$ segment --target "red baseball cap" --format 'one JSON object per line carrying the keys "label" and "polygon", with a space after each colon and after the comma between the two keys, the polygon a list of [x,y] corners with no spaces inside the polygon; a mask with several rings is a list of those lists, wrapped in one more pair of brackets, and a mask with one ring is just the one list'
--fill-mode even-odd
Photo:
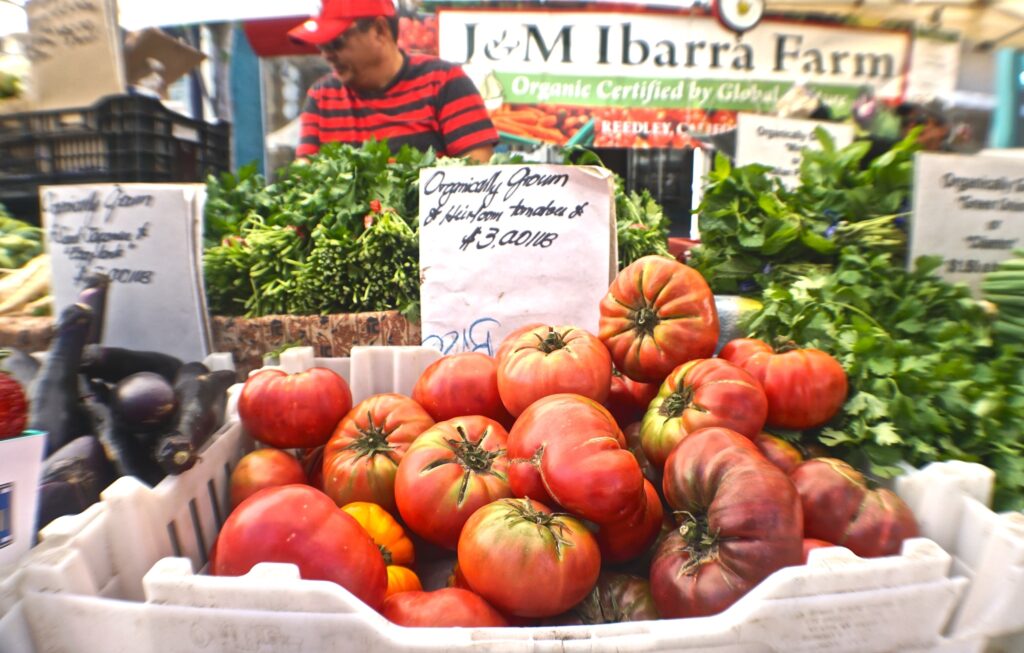
{"label": "red baseball cap", "polygon": [[314,45],[322,45],[330,42],[347,30],[357,19],[381,16],[394,16],[396,12],[393,0],[323,0],[320,14],[289,30],[288,34],[290,38]]}

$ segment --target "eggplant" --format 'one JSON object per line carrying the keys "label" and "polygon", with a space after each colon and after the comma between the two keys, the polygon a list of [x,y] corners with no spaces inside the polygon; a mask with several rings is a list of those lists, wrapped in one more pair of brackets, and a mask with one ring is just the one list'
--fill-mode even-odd
{"label": "eggplant", "polygon": [[165,434],[156,442],[153,453],[158,464],[169,474],[179,474],[193,467],[199,458],[198,453],[210,437],[223,423],[227,389],[236,382],[235,372],[227,370],[194,374],[200,364],[187,364],[175,387],[179,408],[176,427]]}
{"label": "eggplant", "polygon": [[40,363],[36,358],[21,350],[13,347],[6,347],[0,350],[0,371],[8,374],[12,377],[27,391],[40,368]]}
{"label": "eggplant", "polygon": [[110,383],[117,383],[127,377],[140,372],[153,372],[165,378],[169,383],[173,383],[183,363],[176,357],[159,352],[141,351],[91,344],[85,348],[81,369],[82,373],[91,378],[97,378]]}
{"label": "eggplant", "polygon": [[135,436],[133,432],[117,421],[109,407],[102,403],[94,402],[89,405],[98,426],[97,431],[108,458],[112,463],[118,476],[133,476],[152,487],[159,483],[166,475],[153,458],[151,446]]}
{"label": "eggplant", "polygon": [[93,321],[92,309],[85,305],[73,304],[62,311],[57,324],[55,336],[47,355],[28,391],[30,405],[29,428],[47,432],[46,455],[51,454],[79,436],[95,433],[90,412],[81,400],[78,372],[81,366],[83,348]]}
{"label": "eggplant", "polygon": [[104,325],[106,304],[110,280],[106,274],[91,272],[84,277],[84,286],[78,297],[77,302],[88,306],[93,310],[94,320],[87,339],[87,344],[95,344],[101,342]]}
{"label": "eggplant", "polygon": [[77,438],[59,449],[44,461],[40,481],[40,491],[37,512],[37,528],[41,528],[60,516],[79,513],[100,499],[100,493],[117,478],[117,474],[100,441],[91,434]]}
{"label": "eggplant", "polygon": [[124,427],[138,434],[146,434],[161,430],[170,423],[174,416],[177,406],[177,401],[174,389],[168,381],[158,374],[151,372],[139,372],[123,379],[114,388],[110,405],[114,418]]}

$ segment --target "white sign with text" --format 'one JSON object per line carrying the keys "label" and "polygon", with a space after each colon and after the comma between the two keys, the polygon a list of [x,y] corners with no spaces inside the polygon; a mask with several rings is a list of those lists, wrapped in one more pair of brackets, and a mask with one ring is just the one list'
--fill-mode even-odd
{"label": "white sign with text", "polygon": [[104,273],[111,279],[103,328],[102,344],[165,353],[187,361],[202,360],[209,352],[210,331],[202,279],[201,227],[205,188],[200,184],[108,184],[75,186],[43,186],[40,193],[46,248],[51,255],[55,315],[77,300],[86,273]]}
{"label": "white sign with text", "polygon": [[854,130],[852,125],[810,120],[781,118],[759,114],[739,113],[737,131],[736,165],[741,166],[755,163],[772,166],[773,172],[787,188],[795,187],[799,182],[799,170],[803,149],[821,149],[814,133],[816,128],[821,127],[833,138],[837,149],[845,147],[853,141]]}
{"label": "white sign with text", "polygon": [[909,264],[921,255],[941,255],[945,260],[938,274],[950,282],[965,282],[977,296],[983,275],[994,269],[999,262],[1012,256],[1012,249],[1024,246],[1024,160],[998,156],[920,153],[916,156]]}
{"label": "white sign with text", "polygon": [[617,270],[617,256],[612,173],[600,167],[525,164],[517,165],[425,169],[420,172],[420,254],[423,345],[436,347],[444,354],[472,351],[493,354],[501,340],[513,329],[530,322],[578,326],[597,334],[600,302]]}

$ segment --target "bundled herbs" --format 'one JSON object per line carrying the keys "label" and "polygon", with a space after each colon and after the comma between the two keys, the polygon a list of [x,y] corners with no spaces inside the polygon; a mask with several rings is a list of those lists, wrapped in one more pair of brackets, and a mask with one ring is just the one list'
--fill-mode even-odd
{"label": "bundled herbs", "polygon": [[861,140],[839,150],[824,129],[814,131],[821,150],[804,149],[798,186],[790,191],[771,175],[769,167],[756,164],[733,168],[726,156],[717,155],[699,211],[702,244],[694,250],[691,264],[705,276],[716,293],[756,295],[771,282],[796,278],[808,273],[831,270],[842,247],[851,246],[868,253],[888,252],[901,257],[906,243],[902,214],[912,186],[912,155],[916,149],[914,133],[883,155],[864,164],[871,144]]}
{"label": "bundled herbs", "polygon": [[889,253],[867,253],[853,246],[841,250],[833,273],[813,272],[791,283],[772,283],[763,293],[764,305],[746,324],[751,336],[771,341],[792,341],[832,353],[844,365],[850,381],[850,395],[839,415],[827,427],[803,434],[831,448],[832,452],[878,478],[897,474],[900,460],[916,466],[935,460],[956,459],[983,463],[998,472],[995,504],[998,509],[1024,509],[1024,439],[1019,429],[1024,420],[1024,348],[993,343],[991,321],[964,286],[953,286],[932,275],[942,262],[938,258],[922,257],[913,272],[906,272]]}

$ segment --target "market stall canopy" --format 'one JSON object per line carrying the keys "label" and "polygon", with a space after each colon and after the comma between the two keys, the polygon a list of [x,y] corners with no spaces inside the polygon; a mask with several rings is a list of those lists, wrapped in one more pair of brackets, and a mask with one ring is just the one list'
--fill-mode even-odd
{"label": "market stall canopy", "polygon": [[292,0],[285,2],[278,0],[219,0],[212,2],[208,0],[177,0],[173,2],[154,2],[150,0],[118,0],[120,23],[125,29],[136,30],[146,27],[237,21],[256,19],[288,17],[298,15],[307,16],[319,13],[319,0]]}
{"label": "market stall canopy", "polygon": [[853,18],[867,24],[876,24],[887,21],[911,21],[919,28],[958,32],[965,39],[983,50],[998,47],[1024,47],[1024,0],[768,0],[767,7],[770,12],[781,13],[824,14]]}

